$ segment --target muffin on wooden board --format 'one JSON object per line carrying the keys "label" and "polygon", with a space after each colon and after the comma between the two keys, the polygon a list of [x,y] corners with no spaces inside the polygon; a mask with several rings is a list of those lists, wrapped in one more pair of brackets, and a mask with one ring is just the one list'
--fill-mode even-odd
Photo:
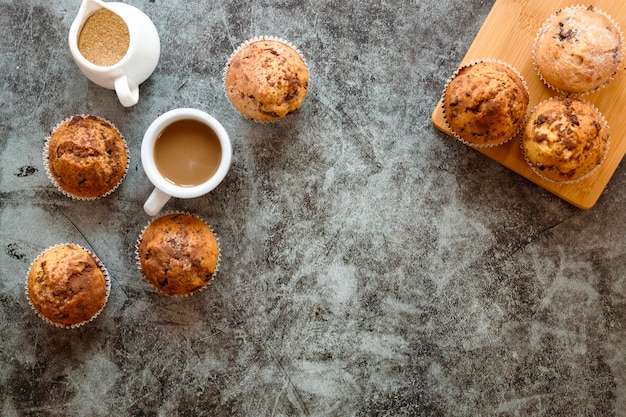
{"label": "muffin on wooden board", "polygon": [[184,296],[197,292],[206,287],[216,274],[218,269],[220,253],[217,238],[212,230],[201,220],[187,213],[169,213],[154,220],[146,227],[137,242],[136,255],[140,271],[145,280],[162,293],[175,296]]}
{"label": "muffin on wooden board", "polygon": [[307,93],[309,85],[309,72],[306,62],[298,50],[286,41],[271,37],[260,37],[244,42],[231,56],[224,70],[224,86],[226,95],[234,109],[245,117],[255,121],[264,122],[278,121],[295,112],[300,108]]}
{"label": "muffin on wooden board", "polygon": [[547,100],[539,104],[531,114],[525,127],[521,141],[522,150],[525,158],[537,175],[549,180],[557,182],[573,182],[584,178],[596,170],[605,158],[609,145],[609,132],[607,124],[600,112],[590,104],[579,99],[559,97]]}
{"label": "muffin on wooden board", "polygon": [[44,163],[49,179],[65,194],[76,199],[93,199],[108,195],[117,188],[125,176],[129,162],[129,153],[125,140],[117,129],[108,121],[102,118],[90,115],[77,115],[62,122],[52,131],[44,146]]}
{"label": "muffin on wooden board", "polygon": [[533,50],[534,61],[540,77],[551,88],[566,93],[584,93],[593,91],[607,84],[619,70],[623,55],[622,36],[621,30],[617,24],[608,14],[593,6],[572,6],[560,10],[550,16],[537,33]]}
{"label": "muffin on wooden board", "polygon": [[26,291],[30,304],[40,317],[45,321],[60,327],[77,327],[90,321],[102,311],[107,301],[110,289],[110,281],[108,273],[100,261],[89,251],[75,244],[62,244],[47,249],[34,260],[29,270],[26,285]]}
{"label": "muffin on wooden board", "polygon": [[529,100],[529,93],[526,84],[521,75],[508,64],[496,61],[483,60],[465,65],[458,69],[446,85],[443,96],[443,113],[445,121],[457,139],[473,146],[493,146],[505,143],[517,133],[525,121]]}

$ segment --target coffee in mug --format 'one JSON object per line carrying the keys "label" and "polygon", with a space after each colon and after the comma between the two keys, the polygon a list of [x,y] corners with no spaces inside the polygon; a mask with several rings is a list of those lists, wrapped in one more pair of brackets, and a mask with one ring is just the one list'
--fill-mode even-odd
{"label": "coffee in mug", "polygon": [[214,175],[220,163],[222,152],[220,142],[215,132],[209,126],[202,122],[190,119],[183,119],[172,123],[164,128],[157,139],[154,146],[154,156],[156,167],[164,178],[176,185],[184,187],[192,187],[204,183]]}

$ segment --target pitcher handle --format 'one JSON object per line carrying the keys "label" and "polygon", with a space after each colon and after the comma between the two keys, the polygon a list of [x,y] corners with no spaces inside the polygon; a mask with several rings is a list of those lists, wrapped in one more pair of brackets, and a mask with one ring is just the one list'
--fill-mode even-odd
{"label": "pitcher handle", "polygon": [[124,75],[115,79],[115,90],[121,104],[125,107],[130,107],[134,105],[138,102],[139,96],[139,89],[138,85],[131,85],[131,83],[126,75]]}

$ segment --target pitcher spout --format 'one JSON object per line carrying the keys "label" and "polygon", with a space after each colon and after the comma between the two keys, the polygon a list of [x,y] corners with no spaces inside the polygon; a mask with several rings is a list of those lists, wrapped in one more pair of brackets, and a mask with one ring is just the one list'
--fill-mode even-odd
{"label": "pitcher spout", "polygon": [[79,9],[76,17],[72,25],[73,26],[80,27],[89,16],[94,12],[102,8],[106,8],[106,4],[100,0],[83,0]]}

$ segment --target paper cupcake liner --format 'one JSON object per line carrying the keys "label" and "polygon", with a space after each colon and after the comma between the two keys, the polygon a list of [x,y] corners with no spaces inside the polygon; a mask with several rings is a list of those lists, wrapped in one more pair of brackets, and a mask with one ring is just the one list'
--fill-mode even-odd
{"label": "paper cupcake liner", "polygon": [[460,66],[446,82],[443,91],[441,98],[441,106],[444,123],[455,139],[473,148],[489,148],[503,145],[507,143],[519,134],[524,127],[529,116],[528,108],[522,121],[512,135],[498,142],[483,144],[472,143],[463,138],[452,128],[448,122],[445,109],[445,95],[449,85],[460,72],[464,68],[470,67],[479,63],[488,62],[498,63],[506,66],[510,69],[520,78],[525,90],[530,98],[530,91],[524,78],[516,68],[505,62],[500,60],[489,58],[474,60]]}
{"label": "paper cupcake liner", "polygon": [[621,46],[619,59],[614,72],[608,79],[598,86],[592,89],[580,92],[574,92],[563,90],[553,85],[545,79],[537,63],[536,56],[536,49],[540,36],[544,29],[558,13],[566,10],[577,9],[585,9],[590,6],[578,4],[565,7],[550,15],[540,26],[534,38],[532,52],[533,65],[538,76],[544,85],[558,94],[562,96],[569,96],[579,98],[600,91],[609,84],[621,70],[624,60],[624,39],[622,29],[613,17],[603,10],[593,5],[593,10],[609,19],[618,31]]}
{"label": "paper cupcake liner", "polygon": [[284,119],[268,120],[257,120],[249,117],[241,113],[232,103],[228,97],[226,86],[226,78],[228,70],[233,59],[243,48],[252,43],[260,41],[274,41],[282,43],[293,49],[303,61],[308,71],[308,64],[304,56],[298,48],[291,43],[281,38],[273,36],[259,36],[247,40],[241,43],[231,54],[228,59],[226,64],[223,69],[222,74],[222,78],[224,89],[224,93],[232,108],[239,114],[246,119],[261,124],[270,124],[278,122]]}
{"label": "paper cupcake liner", "polygon": [[[205,220],[194,214],[184,211],[177,211],[168,211],[152,219],[149,223],[145,225],[136,241],[135,248],[135,258],[137,267],[143,280],[158,293],[169,297],[178,298],[184,298],[198,293],[206,289],[216,277],[218,273],[221,260],[221,252],[219,238],[212,227]],[[186,215],[194,218],[202,222],[213,234],[217,242],[218,256],[216,266],[211,279],[206,284],[194,291],[184,294],[168,294],[162,291],[151,282],[145,275],[141,267],[141,261],[139,251],[139,246],[146,231],[152,223],[163,217],[169,216],[171,215]]]}
{"label": "paper cupcake liner", "polygon": [[[52,130],[46,139],[43,150],[43,163],[46,174],[51,182],[62,194],[75,200],[90,201],[105,197],[114,192],[122,183],[128,171],[130,164],[130,154],[128,146],[124,137],[121,132],[112,122],[105,118],[92,115],[80,114],[78,115],[70,116],[57,124]],[[123,176],[113,188],[101,195],[90,197],[82,196],[74,194],[64,189],[55,178],[51,171],[49,163],[49,147],[51,138],[59,127],[69,121],[76,116],[80,116],[84,118],[91,117],[95,117],[98,119],[107,123],[119,133],[124,145],[127,157],[127,161]]]}
{"label": "paper cupcake liner", "polygon": [[[607,130],[608,134],[607,142],[604,154],[598,164],[590,171],[578,178],[570,180],[563,180],[561,181],[552,179],[547,177],[532,163],[524,152],[523,141],[523,136],[520,140],[519,143],[522,155],[525,160],[533,172],[542,179],[556,185],[568,185],[577,183],[594,175],[600,168],[606,159],[611,144],[610,127],[604,116],[595,105],[589,102],[576,97],[570,97],[571,98],[575,98],[579,100],[592,108],[600,117]],[[568,97],[564,96],[560,96],[558,97],[551,97],[537,104],[529,114],[533,114],[540,106],[549,101],[556,100],[560,100]]]}
{"label": "paper cupcake liner", "polygon": [[[68,329],[72,329],[80,327],[94,320],[104,309],[108,301],[111,289],[111,279],[108,271],[100,259],[90,250],[80,245],[72,243],[63,243],[48,247],[39,254],[30,264],[26,279],[25,290],[26,297],[30,306],[37,316],[47,323],[56,327]],[[70,244],[74,245],[84,250],[92,256],[98,266],[102,271],[104,275],[106,283],[106,293],[104,302],[101,308],[90,318],[81,322],[68,325],[56,322],[50,319],[39,312],[34,305],[31,300],[28,289],[28,277],[35,263],[43,254],[52,249],[65,246]]]}

